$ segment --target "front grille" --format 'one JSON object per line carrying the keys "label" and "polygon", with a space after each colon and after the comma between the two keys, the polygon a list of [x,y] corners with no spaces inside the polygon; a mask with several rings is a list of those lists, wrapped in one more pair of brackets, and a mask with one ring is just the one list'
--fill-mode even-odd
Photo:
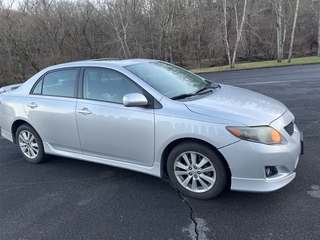
{"label": "front grille", "polygon": [[293,121],[291,122],[286,126],[284,128],[289,135],[292,136],[292,135],[294,131],[294,122]]}

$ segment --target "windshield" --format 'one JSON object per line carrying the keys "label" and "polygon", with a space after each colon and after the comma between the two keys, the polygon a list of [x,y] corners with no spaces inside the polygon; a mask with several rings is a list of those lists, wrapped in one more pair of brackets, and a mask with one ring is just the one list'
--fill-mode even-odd
{"label": "windshield", "polygon": [[193,94],[204,88],[208,84],[205,80],[200,77],[181,68],[174,65],[163,62],[150,62],[148,63],[143,63],[127,66],[125,68],[150,85],[155,89],[164,95],[169,98],[173,98],[180,95],[187,94]]}

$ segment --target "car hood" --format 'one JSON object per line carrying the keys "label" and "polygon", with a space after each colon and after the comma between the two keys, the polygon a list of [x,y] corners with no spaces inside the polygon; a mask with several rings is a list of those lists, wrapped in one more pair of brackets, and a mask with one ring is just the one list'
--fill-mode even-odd
{"label": "car hood", "polygon": [[221,89],[210,95],[205,97],[186,102],[185,103],[189,110],[196,113],[216,118],[223,119],[249,126],[268,125],[273,121],[285,113],[287,109],[285,105],[276,100],[258,93],[249,90],[221,84]]}

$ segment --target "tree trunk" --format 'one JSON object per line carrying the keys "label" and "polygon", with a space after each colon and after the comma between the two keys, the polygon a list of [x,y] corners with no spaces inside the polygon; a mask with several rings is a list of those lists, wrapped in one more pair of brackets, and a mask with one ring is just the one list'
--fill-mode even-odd
{"label": "tree trunk", "polygon": [[197,35],[198,36],[197,41],[198,39],[197,48],[197,57],[198,67],[201,68],[201,35],[200,30]]}
{"label": "tree trunk", "polygon": [[49,7],[46,2],[45,0],[42,0],[43,9],[45,13],[46,22],[47,32],[49,40],[51,55],[51,56],[55,63],[55,51],[53,45],[53,37],[51,25],[50,20]]}
{"label": "tree trunk", "polygon": [[247,0],[244,1],[244,2],[242,18],[239,28],[238,24],[237,9],[235,4],[236,23],[236,28],[237,32],[236,41],[233,53],[232,63],[231,64],[231,68],[234,68],[235,64],[236,55],[238,46],[239,43],[241,38],[243,26],[244,24],[246,12],[247,2]]}
{"label": "tree trunk", "polygon": [[228,38],[227,20],[227,0],[224,0],[223,2],[223,6],[224,22],[224,38],[226,46],[226,50],[229,66],[230,64],[230,68],[232,68],[230,53],[230,48]]}
{"label": "tree trunk", "polygon": [[318,51],[317,56],[320,57],[320,2],[318,2]]}
{"label": "tree trunk", "polygon": [[281,60],[283,60],[284,56],[284,46],[286,38],[287,24],[288,26],[287,21],[287,19],[283,17],[283,32],[282,36],[281,49],[280,47],[281,51]]}
{"label": "tree trunk", "polygon": [[283,57],[283,53],[282,44],[283,43],[282,38],[282,0],[279,0],[276,4],[277,22],[277,62],[281,62]]}
{"label": "tree trunk", "polygon": [[290,47],[289,50],[288,63],[292,62],[291,61],[292,55],[292,51],[294,39],[294,35],[296,26],[297,19],[299,7],[299,4],[300,0],[297,0],[296,5],[295,13],[294,18],[293,27],[291,37]]}
{"label": "tree trunk", "polygon": [[224,37],[226,45],[226,51],[230,68],[234,68],[238,45],[240,41],[241,37],[246,14],[247,2],[249,0],[244,0],[244,3],[242,15],[240,26],[239,25],[238,17],[237,2],[234,2],[235,22],[236,34],[236,38],[234,44],[232,58],[231,60],[231,51],[229,43],[229,39],[227,25],[227,0],[223,0],[224,24]]}

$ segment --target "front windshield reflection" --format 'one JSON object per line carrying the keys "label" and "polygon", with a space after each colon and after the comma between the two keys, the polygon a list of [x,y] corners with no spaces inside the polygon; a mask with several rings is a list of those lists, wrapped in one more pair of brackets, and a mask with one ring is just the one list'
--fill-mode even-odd
{"label": "front windshield reflection", "polygon": [[199,90],[203,88],[207,85],[206,81],[198,76],[187,71],[181,68],[174,65],[163,62],[152,62],[148,63],[142,63],[128,66],[125,68],[147,83],[162,94],[169,98],[183,94],[190,94],[195,93]]}

